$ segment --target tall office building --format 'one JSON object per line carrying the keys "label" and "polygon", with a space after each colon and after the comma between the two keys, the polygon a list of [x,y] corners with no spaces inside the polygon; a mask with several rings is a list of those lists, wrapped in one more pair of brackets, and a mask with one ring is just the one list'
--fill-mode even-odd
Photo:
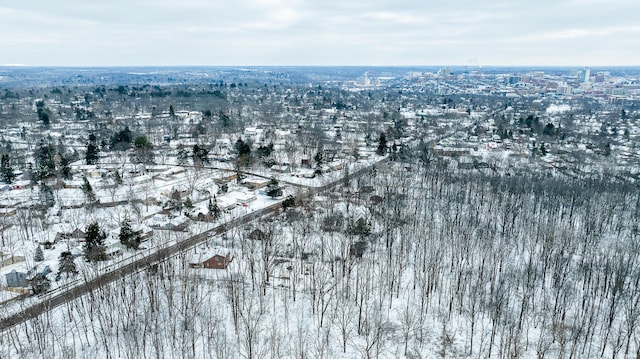
{"label": "tall office building", "polygon": [[584,76],[583,83],[589,83],[590,79],[590,69],[588,68],[587,67],[584,71]]}

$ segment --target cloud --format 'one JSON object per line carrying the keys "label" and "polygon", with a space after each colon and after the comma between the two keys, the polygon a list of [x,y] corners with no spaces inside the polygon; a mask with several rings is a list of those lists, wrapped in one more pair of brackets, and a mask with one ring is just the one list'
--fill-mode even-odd
{"label": "cloud", "polygon": [[589,0],[540,0],[536,2],[450,0],[436,3],[413,0],[382,1],[325,0],[321,2],[297,0],[238,0],[231,2],[200,0],[129,0],[93,1],[77,0],[53,1],[24,0],[0,5],[0,63],[22,63],[36,65],[171,65],[208,64],[212,65],[343,64],[413,65],[418,64],[466,64],[472,55],[482,64],[551,64],[568,61],[581,62],[586,58],[616,64],[634,64],[640,59],[637,19],[638,5],[628,0],[615,0],[606,3]]}
{"label": "cloud", "polygon": [[615,27],[608,27],[591,29],[583,28],[564,29],[552,32],[548,32],[535,34],[509,39],[506,41],[517,42],[540,42],[550,40],[563,40],[568,39],[604,37],[623,35],[636,36],[636,33],[640,32],[640,26],[617,26]]}

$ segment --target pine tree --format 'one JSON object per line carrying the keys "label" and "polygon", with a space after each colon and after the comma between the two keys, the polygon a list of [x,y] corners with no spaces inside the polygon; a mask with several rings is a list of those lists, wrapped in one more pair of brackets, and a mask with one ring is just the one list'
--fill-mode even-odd
{"label": "pine tree", "polygon": [[200,146],[196,143],[193,147],[192,152],[193,160],[194,164],[198,164],[209,163],[209,157],[208,159],[209,151],[206,147]]}
{"label": "pine tree", "polygon": [[7,183],[12,183],[16,176],[12,167],[10,158],[8,154],[3,154],[1,158],[0,165],[0,176],[2,176],[2,179]]}
{"label": "pine tree", "polygon": [[217,204],[217,200],[214,196],[214,200],[213,202],[210,198],[208,205],[208,209],[210,214],[216,219],[220,217],[221,211]]}
{"label": "pine tree", "polygon": [[183,165],[186,164],[187,159],[189,156],[189,154],[182,144],[179,144],[177,148],[177,160],[179,165]]}
{"label": "pine tree", "polygon": [[59,261],[59,268],[58,273],[56,277],[56,281],[60,278],[62,273],[65,273],[68,279],[69,274],[77,274],[78,272],[72,253],[68,251],[64,251],[60,254]]}
{"label": "pine tree", "polygon": [[50,281],[45,275],[41,275],[39,274],[29,280],[31,286],[33,294],[37,294],[45,292],[50,289]]}
{"label": "pine tree", "polygon": [[60,158],[61,172],[62,178],[68,180],[72,179],[71,170],[69,163],[70,163],[69,159],[65,156],[61,154],[59,154]]}
{"label": "pine tree", "polygon": [[116,170],[114,174],[114,180],[116,184],[117,185],[121,185],[123,182],[122,178],[118,170]]}
{"label": "pine tree", "polygon": [[379,143],[376,152],[379,155],[383,155],[386,153],[386,149],[387,143],[386,137],[384,132],[381,132],[379,138]]}
{"label": "pine tree", "polygon": [[90,206],[96,203],[96,197],[92,187],[90,183],[86,177],[83,177],[83,183],[81,187],[82,190],[85,195]]}
{"label": "pine tree", "polygon": [[50,110],[49,109],[45,107],[45,104],[43,100],[40,100],[36,102],[36,106],[38,119],[42,122],[45,127],[47,127],[50,125],[50,121],[49,114]]}
{"label": "pine tree", "polygon": [[134,140],[134,144],[136,151],[136,161],[140,163],[153,163],[154,157],[153,146],[152,144],[145,135],[139,135]]}
{"label": "pine tree", "polygon": [[545,156],[547,153],[547,151],[544,143],[543,142],[540,146],[540,156]]}
{"label": "pine tree", "polygon": [[282,208],[285,209],[290,207],[294,207],[296,205],[296,201],[294,196],[290,195],[282,202]]}
{"label": "pine tree", "polygon": [[85,236],[86,236],[86,240],[83,246],[84,254],[87,261],[100,261],[106,259],[106,249],[105,245],[106,233],[102,230],[97,222],[93,222],[87,229]]}
{"label": "pine tree", "polygon": [[194,208],[193,202],[190,197],[187,197],[185,201],[183,206],[188,210],[190,210]]}
{"label": "pine tree", "polygon": [[141,239],[139,235],[132,230],[129,220],[124,220],[121,224],[121,230],[120,228],[119,239],[121,243],[128,248],[138,249],[140,245]]}
{"label": "pine tree", "polygon": [[313,171],[317,174],[322,174],[323,156],[323,150],[321,149],[320,148],[316,154],[315,153],[314,160],[316,164],[315,171]]}
{"label": "pine tree", "polygon": [[96,164],[99,158],[99,147],[94,143],[96,142],[89,142],[87,146],[87,148],[85,156],[85,160],[87,165],[92,165]]}
{"label": "pine tree", "polygon": [[44,205],[44,209],[50,208],[54,206],[55,206],[55,197],[52,190],[51,189],[47,184],[41,182],[40,187],[40,196],[41,204]]}
{"label": "pine tree", "polygon": [[279,182],[275,178],[271,178],[271,179],[267,185],[266,191],[267,195],[273,198],[282,196],[283,191],[281,186],[279,186]]}
{"label": "pine tree", "polygon": [[36,249],[34,256],[34,261],[36,262],[40,262],[44,260],[44,254],[42,249],[39,245]]}
{"label": "pine tree", "polygon": [[43,179],[52,176],[54,173],[55,168],[54,149],[53,145],[47,144],[42,140],[34,152],[35,166],[35,180]]}

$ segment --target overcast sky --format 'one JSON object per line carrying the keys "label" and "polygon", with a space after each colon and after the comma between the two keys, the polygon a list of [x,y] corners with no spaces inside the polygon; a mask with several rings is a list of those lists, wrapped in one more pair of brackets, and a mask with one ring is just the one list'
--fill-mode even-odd
{"label": "overcast sky", "polygon": [[548,65],[591,66],[640,65],[640,0],[510,0],[506,1],[454,0],[358,0],[299,0],[119,0],[101,1],[79,0],[0,0],[0,64],[49,65],[63,66],[132,65],[482,65]]}

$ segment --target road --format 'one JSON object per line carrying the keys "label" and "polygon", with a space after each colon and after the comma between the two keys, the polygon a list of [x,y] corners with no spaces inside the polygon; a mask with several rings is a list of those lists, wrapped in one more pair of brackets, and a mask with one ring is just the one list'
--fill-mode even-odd
{"label": "road", "polygon": [[[51,295],[25,309],[18,313],[7,316],[0,321],[0,332],[38,316],[45,312],[88,293],[104,285],[131,274],[150,267],[154,264],[161,262],[208,239],[211,235],[219,235],[234,227],[245,224],[257,219],[273,213],[281,207],[281,201],[269,206],[236,218],[167,247],[159,249],[149,255],[101,274],[94,278],[60,293]],[[320,187],[309,187],[315,193],[328,191],[342,182],[341,178]],[[353,178],[365,173],[377,164],[376,163],[349,174]]]}

